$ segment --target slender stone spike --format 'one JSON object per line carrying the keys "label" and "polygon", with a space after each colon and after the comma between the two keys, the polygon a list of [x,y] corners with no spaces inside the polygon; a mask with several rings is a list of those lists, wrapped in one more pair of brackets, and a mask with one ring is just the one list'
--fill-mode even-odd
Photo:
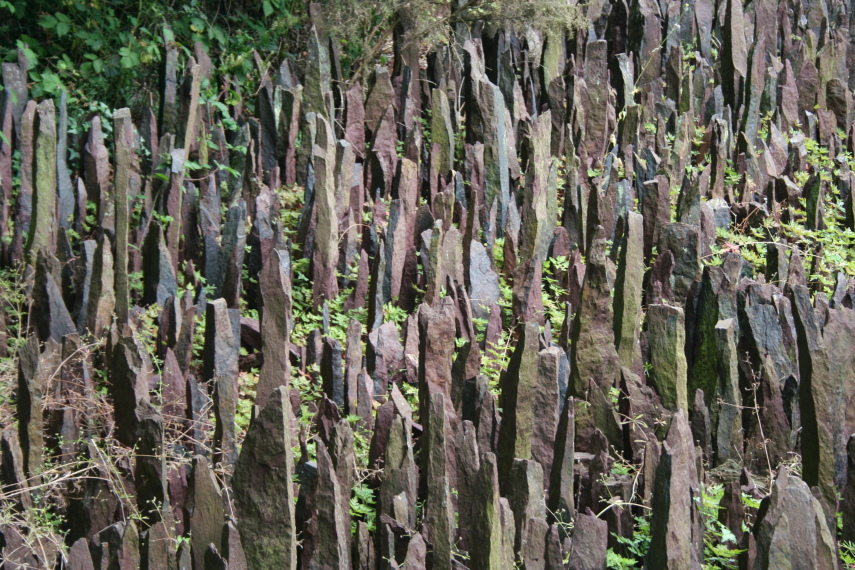
{"label": "slender stone spike", "polygon": [[95,264],[95,249],[97,245],[95,241],[90,239],[83,242],[75,271],[74,280],[74,288],[77,293],[77,297],[74,308],[74,320],[77,325],[77,332],[81,334],[86,331],[86,319],[88,312],[86,308],[89,303],[89,293],[92,277],[92,268]]}
{"label": "slender stone spike", "polygon": [[548,184],[551,163],[550,146],[551,114],[547,111],[535,121],[525,142],[529,155],[529,166],[526,175],[523,205],[520,212],[522,223],[520,234],[520,243],[519,258],[525,260],[531,259],[544,260],[554,229],[554,222],[550,223],[552,217],[549,215]]}
{"label": "slender stone spike", "polygon": [[314,204],[316,219],[312,256],[313,276],[313,296],[316,308],[325,300],[333,300],[338,293],[338,284],[335,272],[338,260],[338,220],[336,216],[335,189],[335,169],[336,157],[334,137],[329,124],[320,114],[317,118],[317,139],[313,152],[315,180]]}
{"label": "slender stone spike", "polygon": [[439,220],[434,223],[433,228],[422,233],[421,235],[423,242],[427,242],[429,246],[427,258],[428,262],[424,263],[425,258],[424,247],[421,254],[423,265],[425,272],[425,292],[424,301],[428,304],[433,304],[439,299],[442,286],[444,282],[442,278],[443,272],[441,251],[442,253],[442,224]]}
{"label": "slender stone spike", "polygon": [[[698,389],[703,390],[707,406],[715,413],[715,406],[720,378],[720,366],[719,355],[717,351],[715,325],[722,320],[736,317],[736,292],[730,279],[721,267],[709,266],[704,269],[701,282],[700,291],[693,317],[694,325],[693,337],[688,343],[693,349],[689,391],[693,393]],[[781,332],[773,306],[769,305],[746,306],[748,326],[753,328],[753,323],[757,323],[765,313],[769,322]],[[763,327],[769,335],[772,331],[772,327],[767,324]],[[778,339],[773,343],[779,346],[783,343]]]}
{"label": "slender stone spike", "polygon": [[34,166],[34,187],[32,205],[32,217],[25,252],[30,264],[34,263],[37,252],[44,248],[54,252],[56,245],[56,202],[57,198],[56,145],[57,140],[55,110],[53,100],[48,98],[36,107]]}
{"label": "slender stone spike", "polygon": [[432,89],[431,94],[431,142],[439,145],[440,153],[436,160],[438,165],[438,171],[440,175],[444,176],[452,169],[454,156],[454,133],[447,94],[442,89]]}
{"label": "slender stone spike", "polygon": [[533,395],[532,407],[538,420],[532,422],[531,457],[541,465],[547,479],[551,473],[557,433],[562,407],[562,382],[566,396],[566,356],[560,347],[553,346],[540,351],[537,358],[537,376],[535,384],[531,388]]}
{"label": "slender stone spike", "polygon": [[132,337],[123,337],[116,343],[112,353],[110,374],[111,382],[109,393],[113,397],[116,421],[116,438],[127,446],[137,446],[141,433],[141,423],[145,417],[150,416],[154,411],[149,399],[148,388],[148,378],[153,374],[152,365],[146,354]]}
{"label": "slender stone spike", "polygon": [[30,313],[30,325],[34,327],[40,340],[44,342],[51,339],[59,343],[63,337],[76,331],[74,324],[64,302],[61,291],[54,278],[58,271],[53,271],[51,267],[59,261],[43,251],[38,254],[32,291],[32,309]]}
{"label": "slender stone spike", "polygon": [[298,137],[301,113],[303,87],[299,85],[292,88],[285,88],[280,91],[281,104],[277,144],[279,166],[281,170],[284,184],[294,184],[297,178],[296,174],[297,170],[296,160],[297,154],[296,142]]}
{"label": "slender stone spike", "polygon": [[[413,450],[410,429],[411,421],[396,413],[389,428],[385,452],[384,477],[380,487],[378,505],[380,514],[385,514],[397,520],[399,524],[411,529],[415,527],[415,507],[418,483],[413,454]],[[406,505],[396,513],[395,498],[401,495],[405,497]],[[398,520],[395,515],[401,516],[407,520]],[[381,550],[386,553],[386,549],[381,545]]]}
{"label": "slender stone spike", "polygon": [[488,319],[490,315],[490,309],[500,298],[499,276],[492,268],[490,259],[483,245],[477,240],[471,240],[468,272],[470,281],[469,296],[473,318]]}
{"label": "slender stone spike", "polygon": [[366,186],[375,194],[379,191],[381,195],[386,196],[390,194],[395,175],[398,160],[397,151],[398,138],[394,107],[390,104],[386,109],[373,135],[369,155]]}
{"label": "slender stone spike", "polygon": [[515,527],[514,514],[507,499],[502,496],[499,500],[499,507],[501,526],[501,535],[502,539],[501,543],[500,568],[508,568],[514,566],[516,559],[514,551],[514,541]]}
{"label": "slender stone spike", "polygon": [[15,134],[16,138],[20,138],[22,125],[22,117],[25,108],[29,101],[27,83],[27,69],[23,69],[16,63],[4,63],[2,66],[2,79],[4,88],[9,95],[6,97],[7,101],[6,105],[10,107],[11,118],[15,128]]}
{"label": "slender stone spike", "polygon": [[105,233],[98,239],[98,244],[95,254],[89,293],[90,301],[87,305],[87,317],[86,321],[88,330],[97,338],[101,338],[104,332],[110,329],[112,319],[115,306],[113,257],[111,251],[110,239]]}
{"label": "slender stone spike", "polygon": [[0,107],[0,130],[3,134],[3,140],[0,144],[0,227],[5,235],[7,235],[10,212],[12,189],[12,156],[13,152],[12,143],[14,130],[12,94],[6,87],[7,92]]}
{"label": "slender stone spike", "polygon": [[269,565],[276,568],[295,569],[297,564],[297,538],[294,506],[293,463],[291,433],[289,416],[291,404],[286,387],[280,386],[272,392],[265,407],[249,427],[235,469],[232,485],[236,510],[239,517],[239,529],[247,562],[250,567],[263,567]]}
{"label": "slender stone spike", "polygon": [[453,304],[450,299],[446,298],[436,308],[423,304],[419,309],[419,382],[422,401],[427,404],[427,395],[430,386],[440,390],[449,398],[451,394],[451,376],[455,346],[455,316]]}
{"label": "slender stone spike", "polygon": [[412,232],[408,226],[408,222],[402,201],[397,199],[391,202],[386,233],[385,250],[381,254],[386,256],[385,273],[382,277],[383,297],[387,302],[400,298],[402,283],[407,252],[409,248],[408,241]]}
{"label": "slender stone spike", "polygon": [[685,355],[685,331],[683,310],[669,305],[653,304],[648,307],[646,319],[651,368],[650,381],[656,388],[664,407],[673,411],[682,410],[684,414],[688,414],[687,375],[687,367]]}
{"label": "slender stone spike", "polygon": [[691,431],[685,414],[681,409],[673,416],[667,439],[664,443],[656,472],[652,501],[651,542],[645,561],[646,567],[669,569],[700,569],[703,556],[701,521],[697,504],[700,488]]}
{"label": "slender stone spike", "polygon": [[61,350],[57,342],[51,339],[46,342],[44,350],[40,355],[39,341],[32,335],[22,349],[19,362],[17,410],[20,442],[24,460],[23,467],[26,474],[33,476],[40,471],[44,446],[44,400],[48,393],[50,381],[58,377],[61,360]]}
{"label": "slender stone spike", "polygon": [[316,513],[318,529],[318,550],[315,558],[321,568],[338,568],[343,570],[350,567],[350,557],[349,540],[350,530],[342,506],[342,492],[328,452],[323,442],[319,438],[316,442],[318,462],[318,477],[314,491],[314,506]]}
{"label": "slender stone spike", "polygon": [[206,381],[213,384],[214,398],[214,410],[216,421],[214,436],[215,462],[222,462],[228,473],[234,465],[237,457],[235,426],[235,418],[238,396],[238,356],[240,339],[235,335],[231,312],[227,307],[224,299],[218,299],[207,303],[204,355],[204,377]]}
{"label": "slender stone spike", "polygon": [[291,279],[283,267],[281,251],[273,251],[266,261],[259,277],[263,305],[261,309],[260,325],[263,361],[259,375],[255,404],[262,408],[266,405],[267,399],[272,391],[281,386],[287,387],[290,382],[290,333],[292,317]]}
{"label": "slender stone spike", "polygon": [[[354,435],[348,419],[341,419],[333,428],[331,432],[328,449],[336,474],[340,491],[341,508],[345,521],[344,525],[346,529],[351,529],[351,521],[350,500],[354,484],[354,479],[356,472],[356,457],[354,449]],[[348,549],[350,546],[350,530],[346,534],[348,541]]]}
{"label": "slender stone spike", "polygon": [[394,322],[390,321],[373,330],[368,336],[367,351],[367,361],[369,373],[373,374],[375,378],[375,394],[387,394],[390,383],[399,370],[405,367],[404,352],[401,344],[397,326]]}
{"label": "slender stone spike", "polygon": [[840,442],[839,393],[842,389],[837,378],[832,377],[829,364],[830,357],[818,323],[816,313],[810,301],[810,293],[804,285],[795,285],[790,288],[789,298],[792,304],[798,343],[798,358],[800,378],[799,389],[799,405],[802,424],[801,442],[802,448],[804,481],[810,486],[819,486],[826,505],[832,507],[836,502],[835,480],[837,480],[835,467],[836,451]]}
{"label": "slender stone spike", "polygon": [[242,544],[238,530],[231,519],[226,521],[223,528],[222,543],[222,550],[224,558],[228,561],[229,568],[235,570],[249,570],[248,562]]}
{"label": "slender stone spike", "polygon": [[321,374],[324,392],[342,411],[344,407],[344,382],[342,360],[342,351],[341,344],[338,340],[328,337],[324,337],[323,346],[323,354],[321,362]]}
{"label": "slender stone spike", "polygon": [[221,203],[219,190],[212,175],[209,179],[209,184],[203,187],[200,194],[197,214],[202,236],[204,256],[203,271],[206,283],[213,291],[215,297],[221,293],[223,276],[222,263],[222,249],[220,243],[221,215]]}
{"label": "slender stone spike", "polygon": [[163,230],[159,223],[155,222],[150,225],[143,247],[143,302],[147,304],[156,304],[162,306],[169,297],[177,294],[177,283],[172,256],[167,246]]}
{"label": "slender stone spike", "polygon": [[742,402],[739,384],[737,347],[736,343],[735,322],[734,318],[718,321],[715,329],[719,376],[717,401],[718,411],[714,418],[716,463],[720,464],[730,459],[739,463],[743,455],[743,442],[741,412],[740,406]]}
{"label": "slender stone spike", "polygon": [[[855,407],[852,403],[855,395],[855,370],[853,370],[853,354],[849,350],[855,336],[855,312],[839,305],[838,308],[828,309],[823,336],[828,355],[834,355],[829,361],[830,378],[838,379],[836,383],[831,385],[840,389],[831,392],[829,405],[835,407],[830,412],[828,417],[836,419],[838,423],[834,428],[834,439],[835,473],[839,487],[844,488],[846,468],[845,461],[846,439],[849,434],[847,426],[855,425]],[[817,296],[817,305],[821,297]]]}
{"label": "slender stone spike", "polygon": [[345,407],[344,411],[348,415],[360,415],[359,410],[359,377],[362,371],[363,354],[361,338],[362,332],[362,325],[357,319],[351,319],[346,330],[345,363],[344,395]]}
{"label": "slender stone spike", "polygon": [[446,396],[441,392],[435,392],[430,395],[425,447],[427,492],[425,507],[429,541],[433,548],[433,568],[450,570],[452,567],[452,554],[454,523],[454,510],[451,500],[448,474],[446,440],[447,421],[445,406]]}
{"label": "slender stone spike", "polygon": [[203,562],[205,570],[228,570],[229,566],[228,561],[222,557],[214,543],[210,543],[204,551]]}
{"label": "slender stone spike", "polygon": [[374,542],[364,521],[357,521],[357,530],[355,536],[355,550],[352,561],[354,569],[359,570],[372,570],[376,568],[376,561],[374,549]]}
{"label": "slender stone spike", "polygon": [[514,552],[520,555],[528,549],[526,544],[529,534],[529,525],[532,519],[545,519],[546,515],[544,492],[543,469],[537,461],[515,459],[509,477],[509,490],[507,498],[514,515],[515,527],[514,542]]}
{"label": "slender stone spike", "polygon": [[[542,518],[532,518],[527,523],[527,536],[524,542],[524,550],[520,551],[518,559],[522,561],[522,566],[527,570],[543,570],[552,566],[547,566],[546,558],[547,554],[547,540],[550,527],[546,520]],[[559,564],[557,568],[563,568],[563,564]]]}
{"label": "slender stone spike", "polygon": [[618,356],[615,350],[611,290],[607,273],[605,229],[598,225],[592,243],[572,335],[572,345],[575,349],[572,361],[571,376],[574,396],[583,396],[588,387],[589,381],[593,380],[605,394],[613,384],[618,370]]}
{"label": "slender stone spike", "polygon": [[[473,142],[482,142],[484,146],[484,160],[485,204],[489,212],[495,204],[497,213],[494,226],[486,226],[484,230],[501,238],[504,231],[510,199],[510,191],[508,161],[508,134],[505,121],[506,104],[500,88],[482,76],[473,80],[473,85],[477,86],[477,92],[471,100],[475,107],[470,120],[476,124],[472,130],[474,137]],[[470,132],[469,126],[466,132]]]}
{"label": "slender stone spike", "polygon": [[626,220],[624,234],[621,241],[615,285],[614,312],[614,332],[616,348],[620,365],[632,369],[640,359],[639,328],[641,313],[644,268],[643,251],[643,215],[633,212],[628,212]]}
{"label": "slender stone spike", "polygon": [[176,556],[179,570],[188,570],[192,567],[191,548],[188,544],[184,543],[179,546]]}
{"label": "slender stone spike", "polygon": [[305,114],[315,113],[327,119],[333,116],[330,109],[332,103],[331,66],[329,50],[321,40],[314,24],[309,32],[306,61],[306,76],[304,81],[303,106]]}
{"label": "slender stone spike", "polygon": [[160,100],[159,123],[159,132],[164,133],[175,133],[177,128],[178,120],[178,99],[177,101],[178,87],[177,73],[178,65],[178,47],[172,42],[164,42],[167,47],[164,59],[162,80],[161,85],[162,96]]}
{"label": "slender stone spike", "polygon": [[[659,243],[661,228],[670,222],[670,200],[668,179],[664,176],[658,176],[654,179],[643,182],[643,191],[640,198],[643,217],[644,255],[645,264],[650,263],[653,247]],[[659,249],[660,253],[664,250]]]}
{"label": "slender stone spike", "polygon": [[227,212],[221,240],[222,246],[221,260],[220,262],[224,272],[222,283],[222,296],[226,301],[230,309],[238,309],[241,295],[243,263],[246,249],[246,223],[247,215],[245,203],[241,200],[238,204],[231,207]]}
{"label": "slender stone spike", "polygon": [[58,200],[57,215],[59,227],[66,229],[70,227],[74,211],[75,200],[74,195],[74,188],[68,168],[67,157],[68,120],[67,105],[67,91],[64,87],[60,91],[57,131],[56,162],[57,184],[57,196]]}
{"label": "slender stone spike", "polygon": [[21,509],[28,509],[32,507],[32,499],[25,473],[25,457],[20,445],[16,426],[9,426],[3,430],[0,439],[0,479],[4,493],[16,493],[15,502]]}
{"label": "slender stone spike", "polygon": [[502,568],[502,527],[499,497],[498,469],[495,455],[491,453],[484,453],[481,458],[480,468],[475,482],[471,499],[473,503],[473,512],[472,527],[470,531],[470,560],[474,568]]}
{"label": "slender stone spike", "polygon": [[189,157],[192,149],[196,143],[198,121],[197,120],[197,112],[200,92],[201,80],[201,66],[195,63],[192,57],[190,60],[190,68],[187,72],[190,83],[190,89],[189,98],[186,102],[187,107],[186,112],[186,122],[183,129],[178,129],[176,134],[180,137],[176,143],[180,145],[183,141],[184,156]]}
{"label": "slender stone spike", "polygon": [[84,148],[84,177],[88,198],[96,203],[98,207],[98,224],[105,231],[112,232],[114,228],[113,201],[110,195],[110,173],[109,154],[104,142],[104,135],[102,129],[102,117],[98,115],[92,118],[88,140]]}
{"label": "slender stone spike", "polygon": [[372,413],[374,398],[374,382],[370,377],[366,370],[362,369],[361,373],[357,377],[357,405],[356,412],[362,419],[362,427],[366,430],[371,430],[373,423]]}
{"label": "slender stone spike", "polygon": [[671,283],[674,299],[680,302],[688,296],[692,284],[698,280],[701,275],[702,268],[700,248],[700,227],[686,224],[673,223],[662,226],[658,245],[658,252],[671,251],[674,257],[674,265]]}
{"label": "slender stone spike", "polygon": [[160,568],[166,570],[177,570],[176,550],[172,547],[173,543],[166,525],[162,522],[158,522],[151,527],[148,531],[143,534],[143,539],[141,547],[141,568],[152,570]]}
{"label": "slender stone spike", "polygon": [[534,385],[537,381],[538,371],[539,328],[536,322],[526,323],[510,361],[502,386],[502,404],[503,412],[499,435],[498,457],[499,475],[503,488],[510,491],[510,473],[515,459],[531,459],[532,434],[535,416],[534,403]]}
{"label": "slender stone spike", "polygon": [[[73,544],[69,550],[68,557],[68,568],[71,570],[95,570],[92,558],[89,550],[88,541],[84,538],[80,538]],[[151,565],[149,568],[153,568]]]}
{"label": "slender stone spike", "polygon": [[608,523],[604,520],[600,519],[588,509],[586,514],[579,514],[575,521],[573,536],[572,548],[570,555],[569,567],[576,570],[592,570],[606,567],[608,543]]}
{"label": "slender stone spike", "polygon": [[113,112],[114,151],[115,161],[114,194],[115,204],[115,229],[116,233],[114,263],[115,272],[116,318],[119,325],[127,324],[130,304],[130,295],[128,277],[129,198],[132,191],[139,188],[140,184],[138,168],[134,169],[136,162],[133,158],[134,148],[133,126],[129,109],[125,108]]}
{"label": "slender stone spike", "polygon": [[835,540],[832,529],[828,526],[824,510],[819,500],[813,496],[807,484],[782,466],[779,470],[770,494],[761,504],[754,532],[756,538],[757,550],[754,568],[761,570],[771,570],[775,568],[813,568],[819,570],[831,570],[837,567]]}
{"label": "slender stone spike", "polygon": [[842,539],[848,541],[855,540],[855,434],[850,436],[847,445],[847,479],[843,491],[840,504],[842,515]]}
{"label": "slender stone spike", "polygon": [[19,189],[17,204],[18,210],[15,222],[12,250],[12,260],[19,261],[24,261],[24,246],[29,236],[33,210],[34,155],[36,101],[27,101],[20,120],[19,146],[21,153],[21,164],[20,169],[21,185]]}
{"label": "slender stone spike", "polygon": [[183,195],[186,191],[184,185],[185,161],[187,157],[183,148],[174,148],[169,153],[169,161],[168,172],[169,180],[164,182],[160,190],[162,194],[159,208],[160,212],[169,221],[165,223],[164,232],[165,246],[168,250],[173,272],[178,274],[179,242],[182,232],[181,228]]}
{"label": "slender stone spike", "polygon": [[[193,459],[193,472],[190,487],[191,512],[190,519],[190,531],[193,559],[193,569],[198,570],[206,570],[204,555],[209,543],[220,544],[224,515],[222,493],[207,458],[198,454]],[[262,535],[257,535],[253,537],[259,542]],[[251,521],[247,521],[247,525],[251,525]]]}
{"label": "slender stone spike", "polygon": [[564,404],[555,440],[555,449],[549,483],[548,507],[558,521],[569,522],[575,510],[574,480],[575,424],[575,403],[572,397],[568,397]]}
{"label": "slender stone spike", "polygon": [[[426,570],[427,548],[425,541],[420,534],[416,534],[411,537],[407,546],[407,552],[402,566],[409,569],[416,570]],[[433,566],[436,567],[436,561]]]}
{"label": "slender stone spike", "polygon": [[588,156],[596,159],[604,155],[608,141],[610,120],[610,116],[615,112],[612,106],[610,91],[607,43],[604,39],[587,42],[584,68],[587,99],[584,104],[586,109],[584,144]]}

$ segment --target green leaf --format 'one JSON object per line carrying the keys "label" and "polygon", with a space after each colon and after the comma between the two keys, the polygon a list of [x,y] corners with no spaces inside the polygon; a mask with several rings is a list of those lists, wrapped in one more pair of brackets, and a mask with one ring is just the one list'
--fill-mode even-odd
{"label": "green leaf", "polygon": [[58,37],[62,37],[66,35],[70,31],[70,27],[68,23],[62,22],[58,22],[56,26],[56,30]]}
{"label": "green leaf", "polygon": [[57,24],[57,20],[53,15],[46,14],[39,20],[38,25],[46,29],[53,29]]}
{"label": "green leaf", "polygon": [[272,5],[270,1],[268,0],[264,0],[263,4],[263,8],[264,16],[268,17],[272,14],[274,10]]}

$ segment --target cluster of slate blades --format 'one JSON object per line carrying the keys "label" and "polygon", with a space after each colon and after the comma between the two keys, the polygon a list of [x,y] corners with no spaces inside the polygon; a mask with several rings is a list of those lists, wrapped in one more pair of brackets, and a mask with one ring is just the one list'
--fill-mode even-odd
{"label": "cluster of slate blades", "polygon": [[[840,274],[833,295],[813,294],[806,284],[806,258],[793,244],[769,243],[765,276],[731,251],[720,266],[704,266],[718,227],[788,218],[802,196],[810,203],[807,225],[819,228],[825,180],[796,186],[793,173],[807,168],[805,140],[814,138],[835,155],[854,146],[851,55],[848,8],[837,2],[691,1],[618,0],[587,5],[592,30],[568,38],[456,28],[461,47],[431,51],[425,68],[398,30],[393,69],[375,68],[367,85],[343,87],[336,41],[311,30],[301,77],[285,62],[273,78],[265,74],[251,118],[234,104],[239,130],[228,134],[198,93],[213,64],[197,45],[194,58],[166,52],[160,109],[93,117],[88,134],[68,135],[66,100],[29,101],[23,61],[3,64],[0,231],[13,237],[2,253],[5,265],[23,264],[32,280],[29,341],[19,351],[18,419],[0,437],[3,491],[26,510],[46,446],[60,444],[63,458],[96,454],[85,405],[96,368],[107,370],[117,441],[137,449],[136,461],[116,468],[145,518],[128,520],[102,477],[68,488],[68,568],[512,568],[604,568],[608,547],[628,555],[617,537],[630,537],[639,507],[609,506],[616,498],[652,507],[648,568],[698,569],[704,558],[699,494],[712,469],[729,473],[719,520],[737,536],[743,568],[834,568],[836,555],[835,512],[843,510],[843,538],[855,540],[855,320],[853,283]],[[292,332],[292,262],[307,256],[317,310],[352,285],[346,308],[367,307],[368,335],[353,321],[344,345],[321,330],[299,339]],[[377,501],[376,531],[352,517],[349,505],[354,481],[353,429],[369,438]],[[312,408],[317,460],[308,461],[306,433],[297,428],[302,396],[288,385],[292,368],[319,365],[323,398]],[[242,443],[235,436],[239,370],[247,358],[260,369],[254,419]],[[511,356],[496,398],[479,372],[486,351],[512,319]],[[5,567],[52,566],[55,550],[27,550],[23,535],[3,527]],[[748,533],[741,494],[760,496],[750,474],[767,474],[798,453],[802,478],[781,468]],[[295,243],[284,240],[276,189],[295,183],[306,189]],[[157,351],[164,364],[159,375],[133,333],[142,306],[158,305]],[[542,307],[546,275],[566,289],[564,322],[545,322]],[[838,180],[853,224],[855,177],[841,161]],[[191,366],[196,316],[204,318],[203,367]],[[513,286],[512,315],[500,316],[500,274]],[[410,314],[402,325],[384,321],[382,307],[392,301]],[[418,387],[417,415],[398,390],[402,381]],[[640,466],[637,479],[611,470],[618,459]],[[187,160],[228,167],[184,172]],[[259,310],[260,321],[240,316],[239,301]],[[131,292],[128,275],[143,273],[143,292]],[[103,349],[88,351],[85,333],[104,339]],[[740,183],[725,184],[727,161],[735,165]],[[486,338],[479,343],[473,319],[487,319]],[[178,271],[196,292],[177,295]],[[79,148],[79,167],[67,168],[70,146]],[[97,215],[98,230],[86,235],[85,215]],[[183,433],[179,447],[164,445],[167,433]],[[502,265],[495,264],[494,243],[504,238]],[[561,255],[570,260],[566,267],[543,263]],[[183,463],[165,460],[171,453],[193,458]],[[13,152],[20,152],[20,172],[13,172]],[[772,121],[761,138],[760,117]]]}

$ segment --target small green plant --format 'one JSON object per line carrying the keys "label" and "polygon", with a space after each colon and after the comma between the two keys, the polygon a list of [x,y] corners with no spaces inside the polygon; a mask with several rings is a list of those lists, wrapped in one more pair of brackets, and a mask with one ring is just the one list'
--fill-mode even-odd
{"label": "small green plant", "polygon": [[738,569],[737,556],[743,551],[736,548],[737,540],[735,535],[723,524],[718,519],[718,512],[721,508],[720,503],[724,495],[724,486],[720,484],[708,486],[701,484],[701,495],[698,499],[704,525],[704,568],[713,569],[713,568]]}

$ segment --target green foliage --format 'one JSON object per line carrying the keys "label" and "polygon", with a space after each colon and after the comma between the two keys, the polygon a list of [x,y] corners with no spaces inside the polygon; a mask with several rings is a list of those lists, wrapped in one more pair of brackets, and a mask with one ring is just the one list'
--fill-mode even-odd
{"label": "green foliage", "polygon": [[723,524],[718,519],[718,512],[721,508],[720,503],[724,495],[724,486],[720,484],[708,486],[702,484],[701,489],[700,506],[704,529],[704,557],[705,561],[703,567],[707,569],[719,568],[734,569],[738,568],[737,557],[742,551],[735,547],[737,540],[734,534]]}
{"label": "green foliage", "polygon": [[637,568],[637,562],[632,558],[626,558],[617,553],[611,548],[609,548],[607,554],[607,568],[615,570],[629,570]]}
{"label": "green foliage", "polygon": [[15,61],[19,47],[27,56],[33,97],[39,98],[57,94],[61,87],[68,89],[72,104],[68,108],[83,115],[102,101],[113,107],[143,104],[155,99],[158,91],[159,68],[168,46],[175,46],[186,55],[191,55],[195,43],[199,42],[218,64],[216,72],[230,75],[236,86],[254,92],[259,76],[254,68],[252,49],[269,55],[267,63],[284,58],[291,45],[282,38],[298,37],[308,4],[297,0],[267,0],[247,4],[209,0],[190,0],[186,2],[122,0],[28,0],[0,3],[0,13],[4,16],[0,31],[1,45],[7,47],[1,53],[6,61]]}
{"label": "green foliage", "polygon": [[855,569],[855,542],[847,541],[840,541],[839,546],[839,556],[841,561],[846,569]]}
{"label": "green foliage", "polygon": [[[629,538],[615,535],[616,540],[625,547],[628,552],[633,555],[636,561],[640,561],[644,559],[649,549],[651,539],[650,522],[648,518],[637,516],[635,518],[635,526],[633,534],[631,538]],[[637,566],[609,566],[615,568],[633,568]]]}

